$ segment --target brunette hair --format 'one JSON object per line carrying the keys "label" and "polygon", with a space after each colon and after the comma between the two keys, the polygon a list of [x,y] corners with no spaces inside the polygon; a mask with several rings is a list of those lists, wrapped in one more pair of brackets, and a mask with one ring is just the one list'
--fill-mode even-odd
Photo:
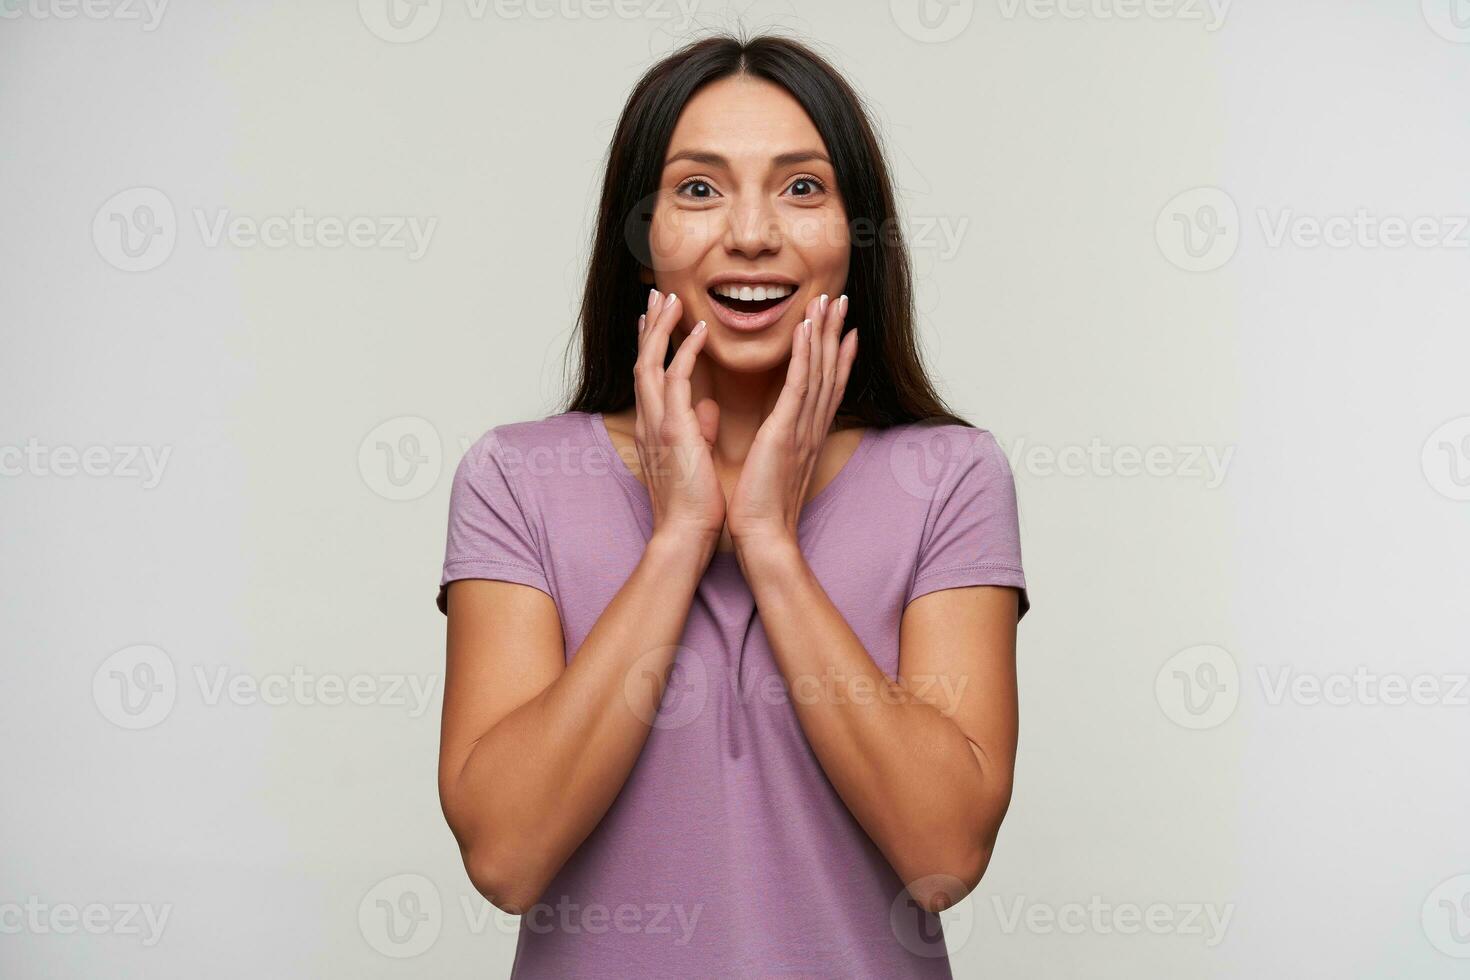
{"label": "brunette hair", "polygon": [[736,75],[754,76],[781,86],[801,104],[826,145],[846,212],[850,244],[847,328],[859,330],[859,352],[836,416],[837,427],[868,426],[881,428],[921,420],[972,425],[949,410],[930,383],[916,343],[910,261],[901,233],[888,167],[861,98],[829,62],[798,41],[767,34],[748,39],[723,33],[690,43],[657,62],[636,84],[623,109],[610,144],[578,324],[581,341],[580,372],[564,411],[615,412],[634,405],[633,367],[636,354],[636,319],[646,306],[648,289],[638,275],[649,262],[648,232],[668,146],[678,118],[692,95],[709,82]]}

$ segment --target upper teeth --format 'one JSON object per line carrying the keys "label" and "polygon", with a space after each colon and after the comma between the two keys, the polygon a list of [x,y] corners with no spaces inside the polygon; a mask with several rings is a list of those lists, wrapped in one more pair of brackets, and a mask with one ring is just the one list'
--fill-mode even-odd
{"label": "upper teeth", "polygon": [[783,297],[794,291],[795,287],[783,284],[771,284],[754,286],[729,283],[716,285],[713,290],[716,294],[730,298],[746,301],[772,299]]}

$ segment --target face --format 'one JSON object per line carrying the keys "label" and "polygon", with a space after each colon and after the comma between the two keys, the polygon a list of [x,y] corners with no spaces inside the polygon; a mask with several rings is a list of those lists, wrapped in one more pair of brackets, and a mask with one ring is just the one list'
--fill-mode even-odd
{"label": "face", "polygon": [[850,248],[845,210],[824,143],[800,104],[785,89],[764,80],[734,76],[707,85],[687,103],[672,134],[652,219],[650,245],[656,289],[677,294],[682,302],[681,333],[706,320],[709,336],[702,354],[726,369],[748,372],[771,371],[790,357],[792,335],[810,300],[825,292],[834,301],[846,284]]}

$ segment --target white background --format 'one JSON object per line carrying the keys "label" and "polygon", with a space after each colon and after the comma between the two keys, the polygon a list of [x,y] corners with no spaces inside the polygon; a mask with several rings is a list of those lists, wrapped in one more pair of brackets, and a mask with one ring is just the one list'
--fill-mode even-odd
{"label": "white background", "polygon": [[[1462,977],[1470,962],[1470,871],[1466,613],[1470,582],[1469,209],[1470,8],[1458,0],[1255,0],[1212,10],[1201,0],[934,3],[780,3],[610,6],[431,0],[390,23],[385,1],[121,6],[16,0],[0,10],[0,331],[0,645],[0,972],[9,977],[505,977],[516,931],[471,889],[438,806],[434,775],[445,623],[435,606],[450,475],[466,444],[491,426],[555,410],[607,141],[628,89],[650,62],[701,29],[781,27],[817,44],[871,101],[893,165],[913,247],[925,353],[947,398],[1013,453],[1033,610],[1020,629],[1022,732],[1015,797],[990,871],[973,897],[946,915],[956,977]],[[312,222],[367,219],[370,242],[330,248],[302,234],[277,247],[211,236],[221,218],[244,230],[299,211]],[[160,201],[149,246],[129,258],[118,228]],[[432,228],[421,255],[405,233],[378,241],[402,217]],[[320,704],[334,685],[363,685],[365,703]],[[1418,218],[1425,244],[1382,243]],[[1154,473],[1130,471],[1128,452],[1153,450]],[[1394,704],[1395,677],[1432,695]],[[1346,231],[1333,245],[1311,239],[1313,224]]]}

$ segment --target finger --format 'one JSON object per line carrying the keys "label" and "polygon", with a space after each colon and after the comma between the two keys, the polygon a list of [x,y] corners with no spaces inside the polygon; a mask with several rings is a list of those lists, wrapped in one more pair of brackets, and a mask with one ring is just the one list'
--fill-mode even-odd
{"label": "finger", "polygon": [[804,328],[810,329],[811,323],[809,319],[798,324],[794,332],[792,343],[792,353],[785,382],[770,416],[779,416],[778,424],[791,428],[797,419],[802,403],[805,399],[809,375],[810,345],[809,337],[803,336]]}
{"label": "finger", "polygon": [[858,347],[858,332],[855,327],[847,333],[840,343],[837,374],[832,401],[830,408],[830,413],[833,417],[841,404],[855,359]]}
{"label": "finger", "polygon": [[665,373],[665,410],[681,418],[687,417],[693,412],[690,379],[695,361],[709,334],[704,320],[700,320],[680,344],[677,352]]}
{"label": "finger", "polygon": [[811,438],[814,430],[815,405],[821,388],[822,356],[822,349],[820,345],[820,331],[830,308],[830,301],[825,293],[819,298],[819,316],[811,322],[809,344],[807,391],[798,416],[797,427],[798,434],[809,446],[814,444]]}
{"label": "finger", "polygon": [[842,326],[845,320],[847,303],[845,294],[829,304],[828,315],[824,321],[819,343],[821,350],[821,385],[817,395],[814,417],[815,434],[818,442],[824,439],[830,428],[832,414],[835,410],[834,390],[838,365],[838,348]]}
{"label": "finger", "polygon": [[640,334],[639,353],[636,364],[637,386],[648,408],[651,422],[661,420],[663,412],[664,362],[668,345],[668,315],[671,305],[678,307],[673,294],[663,295],[652,289],[649,302],[650,310],[645,315],[645,325]]}

